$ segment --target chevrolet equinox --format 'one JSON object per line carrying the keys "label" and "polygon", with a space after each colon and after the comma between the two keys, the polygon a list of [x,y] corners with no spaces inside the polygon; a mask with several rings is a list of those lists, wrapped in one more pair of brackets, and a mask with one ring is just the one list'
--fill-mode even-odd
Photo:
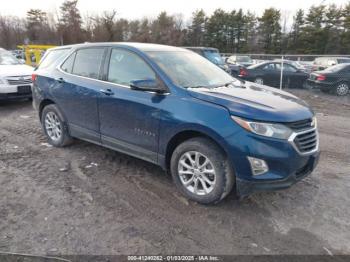
{"label": "chevrolet equinox", "polygon": [[181,48],[153,44],[131,43],[87,43],[55,48],[47,52],[41,63],[32,76],[33,84],[33,104],[38,113],[43,130],[50,144],[57,147],[62,147],[71,143],[73,138],[85,140],[159,165],[165,170],[169,171],[178,190],[188,198],[203,204],[217,203],[230,193],[234,187],[238,196],[245,196],[257,191],[274,190],[287,188],[311,173],[317,164],[319,156],[319,142],[316,119],[314,113],[306,103],[289,93],[258,84],[235,79],[226,72],[194,52]]}

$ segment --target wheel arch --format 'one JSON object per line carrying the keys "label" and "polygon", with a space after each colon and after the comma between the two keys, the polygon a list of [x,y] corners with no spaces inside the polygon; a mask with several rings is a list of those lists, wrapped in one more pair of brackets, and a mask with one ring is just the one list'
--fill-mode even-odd
{"label": "wheel arch", "polygon": [[178,145],[192,138],[199,137],[203,137],[215,143],[223,152],[226,156],[228,155],[228,151],[225,145],[219,135],[213,132],[212,132],[205,130],[200,130],[196,128],[192,128],[190,129],[183,129],[175,133],[168,141],[165,151],[165,156],[164,160],[161,164],[167,171],[168,169],[169,171],[171,158],[174,151]]}
{"label": "wheel arch", "polygon": [[39,120],[41,121],[43,109],[47,106],[51,104],[55,104],[56,103],[52,100],[47,98],[45,99],[43,99],[40,103],[38,112],[39,114]]}

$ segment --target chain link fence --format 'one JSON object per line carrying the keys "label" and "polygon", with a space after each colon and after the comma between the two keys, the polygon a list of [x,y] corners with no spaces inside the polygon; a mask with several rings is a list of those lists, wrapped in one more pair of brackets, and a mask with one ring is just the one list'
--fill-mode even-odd
{"label": "chain link fence", "polygon": [[332,93],[340,96],[344,96],[350,93],[350,55],[284,55],[262,54],[230,54],[224,53],[221,54],[233,76],[249,81],[274,87],[281,89],[288,88],[316,88],[322,91]]}

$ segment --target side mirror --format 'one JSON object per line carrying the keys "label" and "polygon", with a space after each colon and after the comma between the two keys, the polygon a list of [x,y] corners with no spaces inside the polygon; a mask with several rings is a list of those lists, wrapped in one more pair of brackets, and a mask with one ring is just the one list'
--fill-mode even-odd
{"label": "side mirror", "polygon": [[166,90],[163,88],[159,86],[158,82],[154,79],[143,79],[139,80],[133,80],[130,82],[130,86],[132,90],[145,91],[149,91],[159,93],[164,93]]}

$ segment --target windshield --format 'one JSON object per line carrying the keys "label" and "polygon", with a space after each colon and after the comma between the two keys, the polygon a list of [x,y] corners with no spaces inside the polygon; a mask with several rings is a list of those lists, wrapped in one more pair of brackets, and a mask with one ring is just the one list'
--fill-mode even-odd
{"label": "windshield", "polygon": [[237,56],[236,60],[237,62],[246,63],[251,63],[252,61],[252,59],[248,56]]}
{"label": "windshield", "polygon": [[322,71],[326,72],[336,72],[340,71],[344,68],[348,66],[350,64],[337,64],[339,65],[335,65],[327,68]]}
{"label": "windshield", "polygon": [[223,70],[196,53],[187,51],[173,51],[169,52],[157,51],[146,52],[170,78],[176,85],[187,88],[202,87],[211,87],[222,86],[235,80],[235,79],[228,74]]}
{"label": "windshield", "polygon": [[350,59],[344,58],[342,59],[338,59],[338,63],[350,63]]}
{"label": "windshield", "polygon": [[218,65],[223,65],[225,64],[224,61],[220,55],[216,50],[204,50],[203,52],[205,57],[215,64]]}
{"label": "windshield", "polygon": [[16,65],[21,64],[19,60],[14,57],[13,55],[8,52],[0,52],[0,65]]}

